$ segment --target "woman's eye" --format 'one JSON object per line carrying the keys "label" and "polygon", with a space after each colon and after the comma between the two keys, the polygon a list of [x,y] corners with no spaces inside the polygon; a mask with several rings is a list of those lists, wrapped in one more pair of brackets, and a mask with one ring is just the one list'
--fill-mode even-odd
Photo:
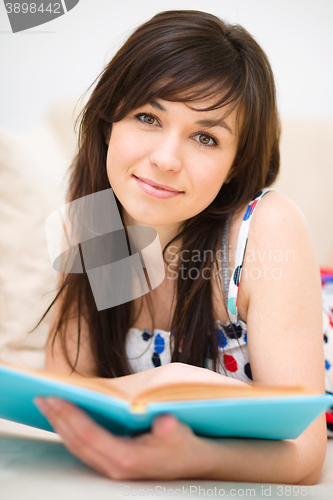
{"label": "woman's eye", "polygon": [[149,125],[153,125],[158,123],[157,119],[154,116],[142,113],[138,115],[137,114],[137,118],[142,122]]}
{"label": "woman's eye", "polygon": [[197,134],[192,138],[197,138],[199,139],[195,139],[202,145],[207,146],[214,146],[218,145],[218,144],[217,140],[210,136],[206,134]]}

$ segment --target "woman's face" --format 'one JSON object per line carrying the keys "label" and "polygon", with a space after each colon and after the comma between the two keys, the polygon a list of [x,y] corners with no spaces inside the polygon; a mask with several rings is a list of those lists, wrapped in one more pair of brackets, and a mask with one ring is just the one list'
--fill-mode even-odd
{"label": "woman's face", "polygon": [[[107,158],[107,173],[112,189],[122,205],[125,223],[131,225],[139,224],[143,225],[179,227],[182,222],[198,214],[211,204],[227,177],[236,154],[238,139],[236,132],[236,111],[231,112],[225,119],[226,108],[216,110],[199,112],[192,109],[185,103],[167,101],[159,99],[132,111],[120,121],[113,124],[109,144]],[[198,109],[207,107],[211,101],[207,100],[190,104]]]}

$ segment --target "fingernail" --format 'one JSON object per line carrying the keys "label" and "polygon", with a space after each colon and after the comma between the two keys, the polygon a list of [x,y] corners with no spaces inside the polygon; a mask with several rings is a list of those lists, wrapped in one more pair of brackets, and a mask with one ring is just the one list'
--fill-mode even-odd
{"label": "fingernail", "polygon": [[63,408],[63,405],[62,401],[58,399],[53,397],[48,397],[47,400],[49,406],[53,411],[57,413],[61,412]]}
{"label": "fingernail", "polygon": [[41,412],[41,413],[45,414],[49,412],[50,411],[52,411],[56,413],[60,413],[62,411],[63,407],[62,401],[56,398],[52,397],[45,398],[43,397],[38,397],[33,400],[34,403]]}
{"label": "fingernail", "polygon": [[38,397],[33,399],[33,403],[35,404],[42,414],[46,413],[49,407],[48,403],[46,399],[42,397]]}

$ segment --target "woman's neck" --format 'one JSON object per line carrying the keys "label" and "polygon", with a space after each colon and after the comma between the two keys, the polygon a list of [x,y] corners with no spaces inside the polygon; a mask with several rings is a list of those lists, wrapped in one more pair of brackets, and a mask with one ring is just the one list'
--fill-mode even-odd
{"label": "woman's neck", "polygon": [[[148,226],[156,230],[158,235],[162,251],[167,244],[179,233],[180,223],[176,223],[172,224],[163,225],[155,226]],[[140,222],[136,220],[127,213],[123,213],[123,218],[125,226],[143,226],[147,227],[147,225]],[[177,240],[171,244],[171,251],[169,247],[166,252],[165,257],[168,261],[180,248],[180,244]]]}

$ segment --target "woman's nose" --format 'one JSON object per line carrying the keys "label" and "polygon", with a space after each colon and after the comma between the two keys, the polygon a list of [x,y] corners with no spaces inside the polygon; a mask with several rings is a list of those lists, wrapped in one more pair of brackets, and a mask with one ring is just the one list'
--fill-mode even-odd
{"label": "woman's nose", "polygon": [[177,172],[181,169],[182,165],[180,146],[179,141],[174,137],[167,138],[162,138],[155,144],[152,152],[150,158],[151,163],[157,166],[161,170],[167,171],[168,170]]}

